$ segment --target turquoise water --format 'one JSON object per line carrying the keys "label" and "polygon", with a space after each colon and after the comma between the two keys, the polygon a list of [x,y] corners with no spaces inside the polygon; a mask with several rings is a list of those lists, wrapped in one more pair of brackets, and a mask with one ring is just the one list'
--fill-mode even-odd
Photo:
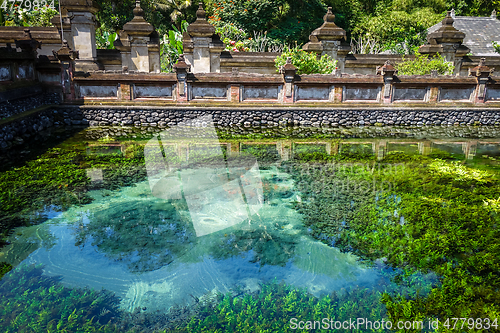
{"label": "turquoise water", "polygon": [[[198,238],[189,222],[189,211],[176,208],[170,201],[153,197],[147,181],[115,191],[100,190],[90,191],[94,201],[81,207],[75,206],[64,212],[47,212],[48,220],[40,225],[18,229],[8,240],[11,244],[1,250],[5,258],[16,264],[44,264],[44,274],[61,277],[62,284],[72,287],[106,288],[121,298],[120,308],[131,312],[137,307],[164,311],[176,304],[189,304],[193,296],[200,297],[207,293],[228,293],[236,284],[251,292],[257,291],[261,284],[276,279],[307,290],[317,296],[354,285],[371,287],[380,277],[375,270],[360,263],[354,255],[343,253],[312,238],[301,224],[301,217],[289,204],[301,195],[295,191],[290,176],[273,167],[259,172],[265,183],[277,189],[290,191],[288,198],[275,198],[264,204],[257,214],[239,224]],[[36,249],[25,258],[19,256],[24,255],[27,244]]]}
{"label": "turquoise water", "polygon": [[[417,289],[423,295],[440,284],[432,271],[414,272],[407,276],[406,284],[399,284],[394,278],[401,270],[385,264],[387,258],[380,257],[368,260],[336,246],[336,238],[320,232],[305,222],[304,214],[298,207],[313,207],[314,200],[323,200],[337,209],[330,216],[340,229],[346,228],[363,200],[376,204],[381,197],[392,196],[398,204],[402,197],[393,194],[391,183],[367,183],[364,188],[349,189],[350,183],[336,183],[340,191],[325,200],[321,183],[311,192],[301,192],[305,185],[298,186],[301,168],[318,167],[309,159],[323,156],[333,169],[329,174],[341,180],[344,172],[374,173],[376,162],[396,151],[411,156],[434,154],[472,161],[481,158],[495,164],[500,145],[496,138],[459,138],[443,135],[432,139],[418,138],[401,130],[397,137],[376,137],[378,133],[348,133],[355,138],[346,138],[336,132],[308,139],[289,137],[264,138],[237,136],[225,137],[208,128],[208,133],[191,138],[164,132],[158,134],[123,133],[118,129],[87,129],[51,148],[40,148],[48,154],[72,152],[72,165],[84,174],[85,187],[74,185],[68,180],[67,199],[41,204],[43,197],[19,208],[18,212],[3,215],[5,221],[23,220],[24,225],[14,228],[4,237],[0,260],[15,268],[39,267],[44,277],[54,278],[52,283],[71,289],[105,290],[115,297],[117,316],[106,320],[111,323],[126,317],[125,331],[133,326],[152,331],[161,326],[153,321],[140,323],[126,315],[140,313],[158,316],[182,307],[194,307],[201,303],[217,304],[223,294],[242,299],[247,295],[257,295],[270,285],[280,283],[319,299],[356,290],[396,292],[405,295],[414,295]],[[43,154],[34,158],[16,162],[17,166],[30,165],[27,170],[34,176],[37,172],[33,165],[44,162]],[[74,177],[68,166],[66,176],[63,170],[61,185],[52,188],[65,190],[64,177]],[[15,279],[22,272],[15,269],[2,279]],[[403,226],[406,220],[396,210],[391,212]],[[362,303],[368,312],[380,305]],[[355,194],[347,200],[343,197],[345,189]],[[84,331],[77,325],[68,331]],[[402,163],[394,163],[395,173]],[[328,156],[338,156],[336,160],[328,160]],[[17,299],[14,291],[8,296]],[[100,308],[101,314],[110,310]]]}

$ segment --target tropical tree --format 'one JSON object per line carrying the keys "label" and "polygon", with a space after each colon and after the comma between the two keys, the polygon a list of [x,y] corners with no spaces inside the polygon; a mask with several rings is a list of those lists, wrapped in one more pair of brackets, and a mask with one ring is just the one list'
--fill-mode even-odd
{"label": "tropical tree", "polygon": [[191,6],[192,2],[191,0],[153,0],[152,3],[159,9],[166,12],[170,12],[170,16],[173,22],[176,22],[180,17],[184,18],[185,16],[184,11]]}

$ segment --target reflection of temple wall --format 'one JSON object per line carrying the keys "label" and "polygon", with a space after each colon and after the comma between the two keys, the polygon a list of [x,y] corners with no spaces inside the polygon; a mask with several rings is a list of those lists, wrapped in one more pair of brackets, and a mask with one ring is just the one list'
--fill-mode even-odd
{"label": "reflection of temple wall", "polygon": [[[266,141],[242,141],[220,142],[220,145],[227,147],[228,156],[238,156],[242,148],[262,147],[264,144],[270,148],[275,147],[276,154],[280,157],[280,160],[286,161],[292,158],[300,145],[306,145],[312,148],[323,148],[328,155],[347,153],[343,146],[348,145],[351,147],[358,145],[371,146],[371,153],[380,160],[384,158],[388,153],[399,151],[406,151],[414,154],[427,155],[440,151],[446,152],[457,155],[459,151],[468,159],[473,159],[479,149],[487,150],[492,154],[500,154],[500,141],[495,139],[489,140],[479,140],[475,139],[467,140],[444,140],[440,139],[432,140],[399,139],[369,139],[306,141],[290,139],[288,140]],[[178,156],[183,158],[188,155],[189,143],[176,142],[164,143],[177,146]]]}

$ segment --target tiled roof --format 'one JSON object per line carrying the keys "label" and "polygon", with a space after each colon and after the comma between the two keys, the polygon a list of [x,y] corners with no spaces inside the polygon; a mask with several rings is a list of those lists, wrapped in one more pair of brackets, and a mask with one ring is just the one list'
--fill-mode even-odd
{"label": "tiled roof", "polygon": [[[454,19],[454,27],[458,30],[466,34],[463,44],[467,46],[475,56],[500,56],[500,54],[496,53],[492,45],[492,41],[500,42],[500,20],[493,17],[477,17],[455,16]],[[441,27],[441,21],[439,23],[429,28],[427,33],[432,33]]]}

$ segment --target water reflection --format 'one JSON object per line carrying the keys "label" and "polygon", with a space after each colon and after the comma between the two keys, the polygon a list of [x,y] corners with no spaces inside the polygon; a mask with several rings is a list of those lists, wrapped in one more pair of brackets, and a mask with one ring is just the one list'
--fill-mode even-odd
{"label": "water reflection", "polygon": [[[319,207],[310,213],[314,218],[322,208],[321,200],[332,203],[334,210],[328,217],[332,222],[332,228],[343,229],[348,218],[366,201],[378,193],[353,186],[354,180],[346,179],[341,187],[333,176],[341,174],[339,170],[328,174],[331,183],[321,180],[322,184],[335,187],[334,196],[323,197],[318,188],[312,188],[310,193],[299,193],[296,184],[283,168],[281,162],[296,163],[309,154],[339,158],[352,156],[373,157],[363,172],[379,172],[371,167],[375,157],[383,157],[394,151],[405,151],[410,154],[447,154],[456,158],[481,158],[486,154],[495,163],[499,145],[497,140],[428,139],[365,139],[361,140],[335,139],[302,139],[240,141],[218,139],[208,118],[195,120],[180,127],[153,137],[145,146],[147,181],[113,191],[103,189],[90,191],[95,201],[80,207],[74,206],[62,214],[49,217],[50,223],[23,229],[9,237],[10,245],[2,249],[3,259],[16,265],[24,260],[29,263],[43,263],[45,275],[61,275],[66,285],[109,289],[122,298],[121,307],[130,311],[143,306],[149,311],[164,310],[176,304],[186,304],[207,293],[228,292],[237,284],[250,293],[259,290],[261,284],[276,279],[303,288],[317,296],[340,288],[358,285],[370,287],[382,279],[377,271],[358,262],[356,256],[338,251],[331,239],[322,243],[312,238],[303,225],[303,216],[297,212],[295,204],[316,199]],[[101,183],[108,169],[89,169],[88,174],[92,181]],[[99,150],[91,153],[94,157],[108,152]]]}
{"label": "water reflection", "polygon": [[195,238],[194,230],[188,220],[180,215],[174,204],[167,202],[157,203],[144,201],[129,201],[121,203],[100,211],[96,211],[90,215],[88,223],[78,223],[75,246],[83,247],[89,242],[100,252],[116,260],[125,262],[131,272],[145,272],[154,270],[167,265],[186,252],[187,248],[191,246]]}
{"label": "water reflection", "polygon": [[[145,145],[145,161],[151,190],[154,196],[168,200],[185,198],[196,234],[199,237],[225,229],[246,220],[253,214],[257,214],[262,206],[263,196],[258,164],[255,159],[251,158],[225,160],[211,116],[207,116],[181,123],[160,133],[159,137],[154,137]],[[187,145],[178,145],[179,140],[188,141]]]}

